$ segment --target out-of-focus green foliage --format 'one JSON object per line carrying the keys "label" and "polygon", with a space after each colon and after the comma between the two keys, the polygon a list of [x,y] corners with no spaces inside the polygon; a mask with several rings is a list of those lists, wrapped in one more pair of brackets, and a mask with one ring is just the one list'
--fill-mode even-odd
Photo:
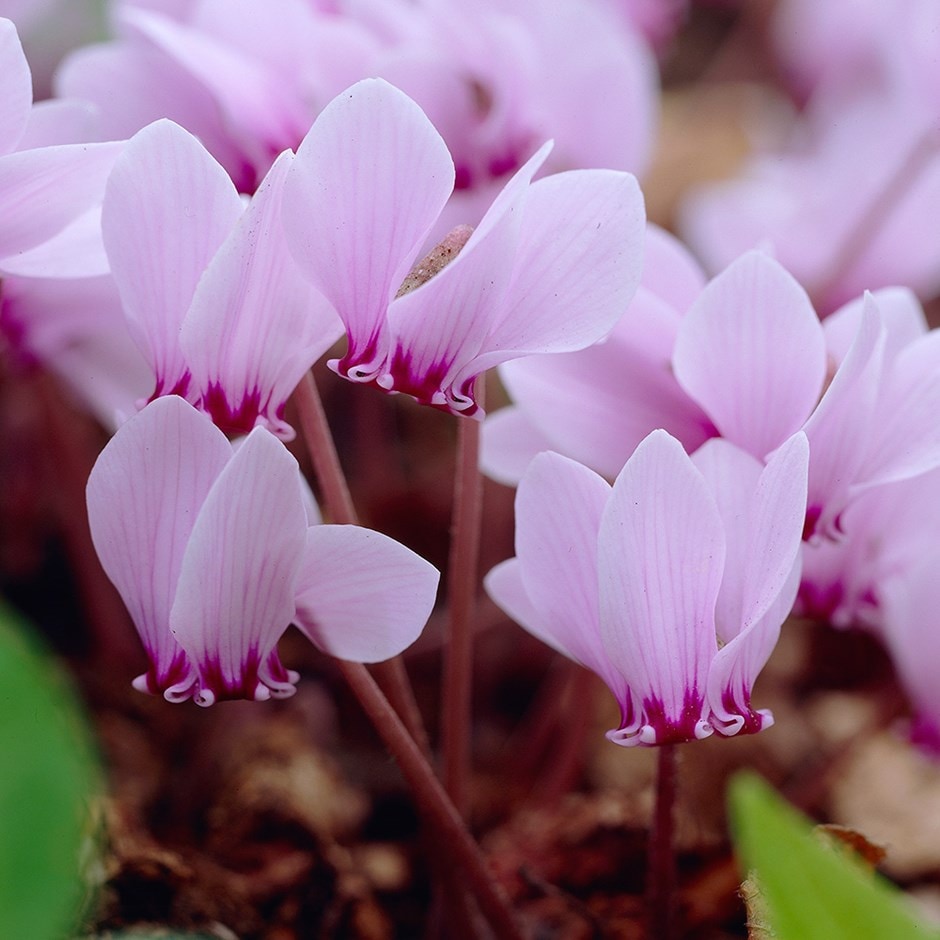
{"label": "out-of-focus green foliage", "polygon": [[813,836],[806,820],[782,801],[762,779],[745,773],[734,780],[730,789],[731,813],[737,851],[744,870],[755,875],[762,908],[764,934],[782,940],[929,940],[940,937],[939,933],[917,922],[897,891],[877,875],[869,872],[845,853],[830,848]]}
{"label": "out-of-focus green foliage", "polygon": [[58,940],[72,928],[83,893],[79,872],[79,857],[88,800],[96,785],[97,773],[89,738],[77,700],[65,680],[43,652],[27,639],[27,634],[9,609],[0,604],[0,937],[12,940]]}

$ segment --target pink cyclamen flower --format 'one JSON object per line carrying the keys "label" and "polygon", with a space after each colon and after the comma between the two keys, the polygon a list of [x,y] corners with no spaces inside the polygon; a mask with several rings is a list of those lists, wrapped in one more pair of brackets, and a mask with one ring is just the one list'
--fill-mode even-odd
{"label": "pink cyclamen flower", "polygon": [[349,346],[344,357],[329,364],[342,375],[463,415],[481,417],[472,390],[477,375],[502,362],[532,353],[570,351],[596,342],[610,331],[634,293],[639,279],[644,221],[643,199],[634,178],[623,172],[595,170],[573,171],[530,182],[549,151],[546,145],[513,176],[474,231],[456,230],[408,276],[452,190],[455,168],[443,140],[414,101],[382,80],[364,80],[346,91],[325,108],[300,147],[285,188],[284,219],[288,242],[303,272],[334,306],[346,326]]}
{"label": "pink cyclamen flower", "polygon": [[487,592],[514,619],[545,642],[596,672],[612,691],[621,706],[621,723],[607,738],[620,745],[656,745],[704,738],[716,731],[724,736],[756,732],[772,723],[770,713],[751,708],[752,684],[769,656],[796,592],[806,491],[808,450],[805,436],[799,433],[784,444],[764,467],[747,454],[722,440],[707,441],[693,460],[665,431],[655,431],[641,443],[612,486],[588,469],[559,455],[544,453],[533,461],[517,492],[516,557],[496,567],[486,578]]}
{"label": "pink cyclamen flower", "polygon": [[715,425],[720,435],[763,460],[797,430],[804,430],[811,445],[806,535],[838,535],[840,515],[860,493],[871,487],[914,477],[940,465],[940,429],[935,418],[940,405],[940,334],[926,332],[923,316],[910,292],[884,289],[845,306],[820,325],[806,292],[781,265],[763,253],[751,251],[741,256],[709,283],[683,319],[677,337],[672,363],[678,382]]}
{"label": "pink cyclamen flower", "polygon": [[224,429],[244,433],[259,423],[288,440],[294,432],[282,417],[287,399],[304,373],[341,334],[341,327],[329,304],[301,278],[285,246],[281,226],[282,185],[294,155],[282,153],[246,207],[225,171],[191,135],[170,121],[160,121],[139,132],[128,144],[108,183],[101,218],[105,245],[131,331],[157,378],[152,397],[177,393],[205,411]]}
{"label": "pink cyclamen flower", "polygon": [[459,167],[456,201],[462,204],[461,220],[475,224],[498,188],[549,136],[559,141],[554,169],[604,165],[641,173],[649,159],[657,104],[656,65],[643,39],[596,0],[563,0],[548,5],[527,0],[480,0],[471,6],[434,0],[387,0],[383,3],[313,2],[306,0],[205,0],[195,3],[123,1],[114,5],[114,41],[80,49],[58,74],[59,92],[94,100],[114,133],[128,137],[151,121],[168,116],[196,134],[246,193],[253,191],[279,152],[296,147],[321,109],[353,81],[379,75],[402,88],[418,102],[445,137]]}
{"label": "pink cyclamen flower", "polygon": [[138,690],[163,694],[170,702],[193,698],[202,706],[227,698],[263,699],[292,695],[298,675],[283,668],[275,644],[292,621],[317,645],[334,656],[369,663],[396,655],[417,638],[433,606],[439,573],[416,554],[381,534],[353,526],[309,525],[297,462],[273,435],[259,427],[235,448],[218,428],[179,396],[157,399],[124,424],[102,452],[89,478],[87,497],[91,532],[101,563],[123,598],[150,658],[150,668],[133,682]]}

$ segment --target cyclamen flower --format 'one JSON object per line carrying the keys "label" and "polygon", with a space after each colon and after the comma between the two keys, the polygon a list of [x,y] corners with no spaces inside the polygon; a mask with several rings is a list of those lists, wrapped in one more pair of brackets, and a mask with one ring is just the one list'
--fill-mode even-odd
{"label": "cyclamen flower", "polygon": [[642,442],[611,486],[592,471],[560,455],[545,453],[535,458],[519,487],[516,504],[516,557],[496,567],[485,579],[488,593],[510,616],[552,647],[598,673],[621,704],[621,725],[607,733],[612,742],[627,746],[678,743],[708,736],[758,732],[772,722],[771,714],[751,708],[751,687],[772,650],[797,590],[802,525],[805,511],[808,451],[805,436],[797,433],[764,466],[726,441],[711,440],[689,459],[679,442],[659,429]]}
{"label": "cyclamen flower", "polygon": [[159,121],[137,133],[116,165],[105,193],[102,222],[105,245],[131,331],[157,379],[151,398],[177,393],[212,416],[220,428],[243,433],[260,424],[287,440],[294,434],[283,418],[286,401],[303,374],[342,333],[331,306],[299,276],[284,243],[281,226],[282,184],[294,155],[288,152],[279,157],[247,207],[224,170],[188,132],[169,121]]}
{"label": "cyclamen flower", "polygon": [[272,434],[258,427],[236,448],[209,420],[176,395],[155,400],[121,427],[99,457],[89,479],[87,497],[92,538],[104,568],[124,600],[151,660],[149,670],[134,681],[135,688],[179,701],[192,697],[201,706],[226,698],[264,699],[292,695],[298,675],[284,668],[274,647],[292,621],[318,646],[336,657],[371,663],[397,654],[417,638],[433,606],[439,574],[431,565],[391,539],[357,526],[309,525],[297,462]]}
{"label": "cyclamen flower", "polygon": [[841,514],[865,489],[914,477],[940,465],[940,429],[935,418],[940,408],[940,334],[926,332],[923,316],[909,291],[884,290],[847,305],[821,325],[804,290],[780,264],[760,252],[748,252],[713,279],[688,311],[678,331],[672,365],[678,382],[713,422],[720,435],[762,460],[801,428],[811,443],[806,535],[838,536]]}
{"label": "cyclamen flower", "polygon": [[58,91],[95,101],[113,133],[127,137],[157,118],[170,117],[197,135],[244,192],[252,192],[279,152],[296,147],[321,109],[347,86],[364,77],[379,76],[406,90],[423,108],[448,142],[461,170],[455,200],[461,204],[460,220],[475,224],[498,188],[549,136],[560,144],[554,169],[601,165],[641,172],[648,161],[657,106],[657,71],[646,43],[599,0],[563,0],[548,5],[527,0],[484,0],[470,5],[432,0],[384,0],[382,4],[291,0],[235,0],[163,3],[121,1],[114,4],[115,41],[80,49],[58,73]]}
{"label": "cyclamen flower", "polygon": [[549,151],[546,145],[513,176],[474,231],[455,231],[407,277],[454,186],[454,166],[443,140],[413,101],[380,79],[359,82],[332,102],[321,114],[300,147],[285,188],[284,219],[288,243],[304,273],[335,307],[348,332],[346,356],[329,364],[346,378],[413,395],[417,400],[459,414],[481,417],[473,392],[474,380],[485,370],[510,359],[539,352],[563,352],[588,346],[608,333],[628,303],[639,281],[644,220],[642,197],[632,175],[599,170],[571,171],[530,183]]}

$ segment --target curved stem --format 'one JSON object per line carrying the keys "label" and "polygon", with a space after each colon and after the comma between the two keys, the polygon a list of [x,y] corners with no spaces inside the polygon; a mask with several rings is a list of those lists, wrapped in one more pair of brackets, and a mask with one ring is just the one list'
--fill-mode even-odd
{"label": "curved stem", "polygon": [[365,667],[359,664],[338,661],[341,670],[379,734],[399,765],[416,798],[418,807],[452,859],[465,873],[468,887],[472,891],[495,934],[501,940],[522,940],[523,935],[506,898],[488,870],[486,861],[479,847],[469,834],[462,819],[429,765],[397,715]]}
{"label": "curved stem", "polygon": [[[479,469],[480,422],[470,418],[459,418],[452,533],[448,569],[449,630],[444,653],[444,670],[442,694],[442,722],[443,777],[446,789],[461,814],[467,816],[469,802],[468,787],[470,767],[470,757],[473,642],[473,629],[478,579],[478,563],[482,507],[482,479]],[[475,398],[482,409],[484,396],[482,380]]]}
{"label": "curved stem", "polygon": [[[295,391],[294,398],[302,431],[320,486],[328,516],[334,523],[356,525],[358,518],[340,462],[319,393],[312,372],[308,370]],[[384,662],[375,664],[372,668],[411,735],[427,757],[431,754],[425,727],[403,662],[400,655]]]}
{"label": "curved stem", "polygon": [[674,911],[677,880],[674,844],[674,808],[676,796],[676,745],[668,744],[659,746],[658,752],[655,805],[648,847],[648,879],[647,883],[648,933],[650,940],[671,940],[676,936]]}

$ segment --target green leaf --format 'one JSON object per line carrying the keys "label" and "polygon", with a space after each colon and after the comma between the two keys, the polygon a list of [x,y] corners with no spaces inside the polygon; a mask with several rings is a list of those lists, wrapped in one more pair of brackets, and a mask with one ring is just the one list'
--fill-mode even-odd
{"label": "green leaf", "polygon": [[27,634],[8,608],[0,604],[0,937],[12,940],[60,940],[73,925],[84,892],[78,870],[87,801],[96,786],[97,774],[86,729],[75,695],[44,653],[27,639]]}
{"label": "green leaf", "polygon": [[922,940],[940,937],[939,933],[918,923],[905,904],[900,893],[880,877],[865,870],[846,854],[830,849],[812,835],[807,820],[780,799],[764,781],[752,774],[742,774],[733,780],[730,789],[731,813],[737,851],[743,868],[756,874],[768,924],[777,940]]}

